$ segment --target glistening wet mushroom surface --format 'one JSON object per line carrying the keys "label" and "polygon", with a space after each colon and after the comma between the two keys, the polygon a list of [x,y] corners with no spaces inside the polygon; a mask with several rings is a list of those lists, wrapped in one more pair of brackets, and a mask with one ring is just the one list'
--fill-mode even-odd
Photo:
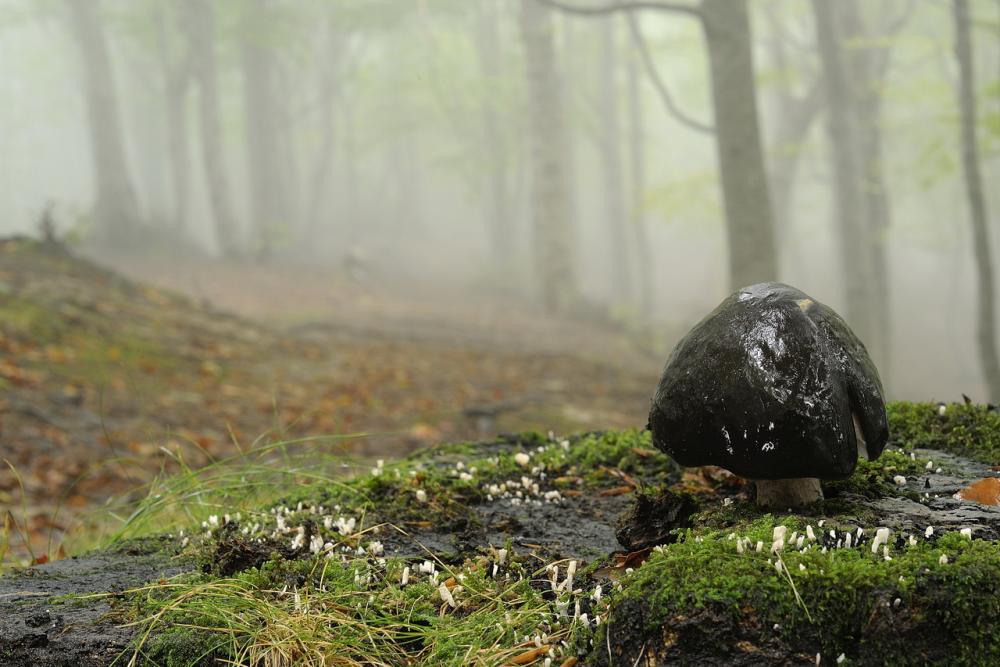
{"label": "glistening wet mushroom surface", "polygon": [[856,416],[871,458],[877,457],[888,439],[882,384],[867,351],[838,314],[795,288],[779,283],[763,283],[740,289],[726,299],[683,338],[669,357],[654,396],[649,419],[655,445],[684,465],[719,465],[745,478],[764,480],[799,478],[842,479],[852,474],[858,455],[854,421]]}

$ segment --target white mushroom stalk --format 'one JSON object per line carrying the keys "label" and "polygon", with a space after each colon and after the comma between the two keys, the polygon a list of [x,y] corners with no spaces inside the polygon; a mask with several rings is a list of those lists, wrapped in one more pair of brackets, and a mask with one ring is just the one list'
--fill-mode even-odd
{"label": "white mushroom stalk", "polygon": [[792,479],[766,480],[756,480],[757,498],[757,504],[762,507],[797,507],[824,500],[819,478],[794,478]]}

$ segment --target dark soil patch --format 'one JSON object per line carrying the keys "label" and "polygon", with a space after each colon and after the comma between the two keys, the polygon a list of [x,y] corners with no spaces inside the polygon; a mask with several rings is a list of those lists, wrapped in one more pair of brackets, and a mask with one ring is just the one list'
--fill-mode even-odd
{"label": "dark soil patch", "polygon": [[639,494],[634,503],[628,513],[622,516],[617,526],[616,537],[619,543],[628,551],[636,551],[649,547],[666,543],[675,539],[674,530],[692,526],[691,518],[698,509],[698,502],[689,494],[680,494],[664,490],[655,495]]}
{"label": "dark soil patch", "polygon": [[112,610],[107,597],[86,597],[95,594],[114,593],[192,569],[193,564],[175,561],[170,554],[171,541],[164,539],[148,539],[129,543],[115,550],[86,555],[31,568],[0,578],[0,665],[44,667],[95,667],[108,665],[127,647],[133,636],[133,630],[122,626],[110,614]]}

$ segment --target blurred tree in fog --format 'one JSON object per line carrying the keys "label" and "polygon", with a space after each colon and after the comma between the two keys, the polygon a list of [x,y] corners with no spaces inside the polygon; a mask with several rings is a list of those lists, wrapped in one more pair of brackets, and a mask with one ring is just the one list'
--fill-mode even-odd
{"label": "blurred tree in fog", "polygon": [[552,12],[536,0],[522,0],[521,13],[522,37],[526,53],[526,70],[530,111],[530,129],[532,152],[532,191],[535,261],[543,302],[548,311],[558,313],[565,312],[575,305],[577,299],[574,270],[575,252],[572,235],[571,207],[566,155],[567,145],[563,91],[556,58]]}
{"label": "blurred tree in fog", "polygon": [[296,187],[294,180],[295,168],[289,136],[291,125],[283,103],[288,97],[281,92],[280,71],[276,56],[283,18],[274,0],[243,0],[239,7],[241,14],[240,46],[243,80],[246,145],[246,161],[249,177],[251,235],[259,257],[267,257],[283,231],[287,233],[296,217],[294,206]]}
{"label": "blurred tree in fog", "polygon": [[758,115],[751,28],[747,0],[702,0],[697,5],[678,2],[651,2],[647,3],[613,2],[602,6],[575,4],[570,0],[532,0],[574,14],[606,17],[614,12],[647,9],[674,13],[698,19],[705,35],[713,103],[714,130],[725,212],[729,257],[729,282],[734,289],[749,284],[778,278],[778,262],[767,172],[764,162]]}
{"label": "blurred tree in fog", "polygon": [[960,113],[960,139],[963,172],[973,233],[974,254],[976,263],[978,296],[977,307],[977,341],[982,369],[992,403],[1000,402],[1000,362],[997,351],[995,315],[995,295],[994,274],[980,164],[978,141],[976,135],[977,120],[975,62],[969,4],[968,0],[953,0],[955,31],[955,54],[959,67],[958,98]]}
{"label": "blurred tree in fog", "polygon": [[868,27],[856,0],[844,0],[834,3],[823,0],[813,0],[817,40],[823,69],[829,150],[834,173],[833,203],[840,244],[841,261],[847,296],[847,318],[872,353],[877,364],[884,367],[888,356],[889,322],[889,275],[885,248],[890,218],[889,198],[883,173],[881,119],[883,85],[891,56],[892,38],[912,12],[913,3],[908,3],[896,18],[886,20],[883,16],[885,4],[880,6],[874,22],[885,24]]}
{"label": "blurred tree in fog", "polygon": [[92,213],[96,234],[107,242],[120,243],[136,238],[135,229],[141,218],[139,206],[126,160],[118,96],[98,1],[88,2],[66,0],[69,11],[69,22],[80,51],[93,166],[96,183],[96,195]]}
{"label": "blurred tree in fog", "polygon": [[484,89],[479,95],[482,130],[482,145],[491,147],[484,159],[487,172],[485,203],[492,259],[495,271],[502,271],[516,251],[516,227],[511,224],[514,211],[513,155],[503,127],[510,123],[510,117],[504,113],[504,97],[501,93],[505,87],[504,55],[500,32],[503,18],[503,0],[484,0],[476,4],[476,25],[474,38]]}
{"label": "blurred tree in fog", "polygon": [[[908,376],[897,330],[959,345],[977,307],[989,322],[991,269],[980,260],[981,305],[972,296],[970,234],[977,254],[1000,249],[989,218],[1000,161],[999,0],[968,0],[971,60],[980,62],[970,102],[955,95],[960,64],[952,55],[953,0],[518,0],[0,0],[3,115],[2,219],[19,219],[51,196],[66,213],[93,208],[94,232],[120,241],[130,229],[170,250],[197,248],[246,261],[311,262],[335,269],[359,258],[386,284],[434,283],[539,301],[554,312],[591,316],[637,334],[687,325],[727,288],[775,277],[797,283],[842,310],[886,375]],[[974,226],[961,225],[954,213],[972,163],[978,164],[982,209],[970,199]],[[934,298],[948,316],[915,315],[924,298]],[[968,358],[955,371],[955,383],[984,367]],[[960,147],[960,138],[979,150],[971,163]],[[83,96],[64,92],[80,80]],[[979,349],[995,336],[983,330]],[[975,130],[959,135],[959,120]]]}
{"label": "blurred tree in fog", "polygon": [[208,197],[213,214],[217,242],[225,255],[232,257],[241,254],[241,244],[233,206],[223,140],[216,49],[216,7],[208,0],[187,0],[176,7],[181,13],[181,24],[189,40],[192,75],[197,84],[198,92],[199,125],[203,164],[207,185]]}

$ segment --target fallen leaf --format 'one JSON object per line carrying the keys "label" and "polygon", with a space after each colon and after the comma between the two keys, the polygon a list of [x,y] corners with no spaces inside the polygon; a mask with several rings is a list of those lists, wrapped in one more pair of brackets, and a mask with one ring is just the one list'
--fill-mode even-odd
{"label": "fallen leaf", "polygon": [[520,654],[511,659],[511,664],[516,665],[526,665],[534,662],[547,653],[549,646],[545,645],[544,646],[535,648]]}
{"label": "fallen leaf", "polygon": [[598,494],[603,497],[623,495],[634,491],[634,487],[626,485],[603,490]]}
{"label": "fallen leaf", "polygon": [[632,447],[630,451],[641,458],[647,458],[661,454],[658,451],[646,448]]}
{"label": "fallen leaf", "polygon": [[988,477],[979,480],[962,489],[956,494],[959,498],[976,502],[988,505],[1000,505],[1000,478],[992,477]]}

